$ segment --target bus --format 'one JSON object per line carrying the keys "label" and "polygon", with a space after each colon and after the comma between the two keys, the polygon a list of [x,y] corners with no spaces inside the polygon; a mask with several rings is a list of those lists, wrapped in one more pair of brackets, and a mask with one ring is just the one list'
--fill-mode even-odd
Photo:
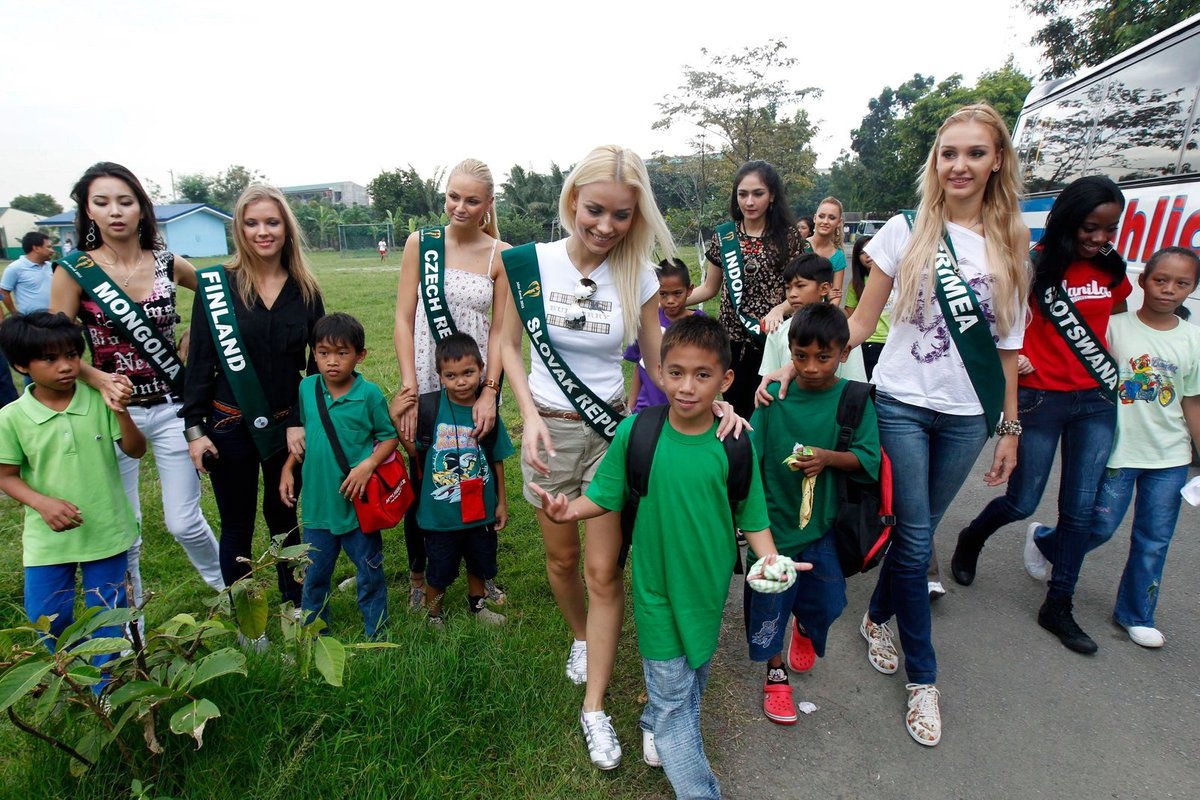
{"label": "bus", "polygon": [[[1035,86],[1028,96],[1012,133],[1027,191],[1020,208],[1035,242],[1039,240],[1052,202],[1065,185],[1083,175],[1100,174],[1114,179],[1127,199],[1114,245],[1127,262],[1134,289],[1128,308],[1139,308],[1142,296],[1136,280],[1151,254],[1159,248],[1176,245],[1200,251],[1200,125],[1198,95],[1200,88],[1200,13],[1098,65],[1076,75]],[[1186,301],[1194,322],[1200,321],[1200,291]]]}

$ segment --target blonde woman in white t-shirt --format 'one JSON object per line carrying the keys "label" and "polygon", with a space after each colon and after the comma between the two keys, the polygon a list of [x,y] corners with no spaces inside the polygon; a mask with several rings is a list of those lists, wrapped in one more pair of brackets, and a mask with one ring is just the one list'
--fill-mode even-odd
{"label": "blonde woman in white t-shirt", "polygon": [[[926,574],[936,525],[966,479],[989,434],[982,407],[935,298],[933,260],[944,235],[950,235],[961,275],[976,295],[997,346],[1004,377],[1003,410],[1004,430],[1017,430],[1017,355],[1022,342],[1029,277],[1028,259],[1029,233],[1019,217],[1018,200],[1021,183],[1008,129],[992,107],[982,104],[962,107],[943,122],[921,175],[921,197],[912,231],[903,216],[892,217],[866,249],[879,269],[867,284],[850,324],[852,346],[860,345],[872,334],[894,284],[897,290],[889,335],[874,374],[880,442],[891,458],[894,474],[905,476],[904,491],[895,493],[896,527],[869,608],[859,627],[868,644],[868,660],[879,673],[894,674],[900,666],[889,622],[894,614],[905,654],[908,695],[905,722],[909,734],[921,745],[936,746],[942,733]],[[1006,482],[1015,465],[1019,432],[998,436],[993,462],[984,479],[992,487]],[[786,370],[769,377],[789,381],[794,373]]]}

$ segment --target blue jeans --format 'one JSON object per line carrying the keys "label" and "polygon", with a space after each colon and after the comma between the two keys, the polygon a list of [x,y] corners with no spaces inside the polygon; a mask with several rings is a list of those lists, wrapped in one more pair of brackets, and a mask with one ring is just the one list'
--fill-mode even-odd
{"label": "blue jeans", "polygon": [[1114,620],[1125,627],[1154,627],[1154,617],[1164,565],[1182,502],[1180,491],[1188,479],[1188,465],[1158,469],[1123,468],[1107,470],[1096,497],[1094,530],[1088,543],[1089,551],[1109,540],[1122,521],[1131,501],[1135,486],[1137,490],[1129,554],[1122,576],[1113,613]]}
{"label": "blue jeans", "polygon": [[302,594],[302,606],[306,615],[306,623],[310,623],[318,616],[329,626],[328,598],[331,587],[331,582],[339,551],[344,550],[356,569],[357,602],[363,617],[365,634],[368,639],[374,639],[386,625],[388,617],[386,579],[383,566],[382,536],[380,532],[364,533],[359,529],[340,535],[334,535],[328,530],[304,527],[302,540],[310,546],[308,554],[312,562],[306,572]]}
{"label": "blue jeans", "polygon": [[876,399],[880,441],[890,458],[894,475],[903,476],[904,486],[894,494],[894,510],[897,517],[888,554],[883,561],[868,613],[872,623],[884,623],[894,615],[905,657],[905,671],[910,682],[927,684],[937,682],[937,663],[931,637],[931,618],[926,573],[932,554],[932,537],[943,514],[967,478],[988,436],[984,415],[968,416],[946,414],[906,404],[880,392]]}
{"label": "blue jeans", "polygon": [[640,723],[642,729],[651,731],[666,774],[679,800],[704,800],[720,798],[720,786],[704,752],[700,726],[700,700],[708,679],[711,660],[696,669],[690,668],[685,655],[669,660],[652,660],[643,658],[643,669],[648,698]]}
{"label": "blue jeans", "polygon": [[[128,560],[126,551],[95,561],[24,567],[24,605],[29,621],[36,621],[39,616],[58,615],[50,624],[50,633],[57,638],[74,620],[76,566],[81,569],[85,606],[106,609],[124,607],[126,603],[125,577]],[[126,636],[124,627],[119,625],[98,628],[92,636],[98,638]],[[116,658],[117,653],[94,656],[91,663],[98,667]]]}

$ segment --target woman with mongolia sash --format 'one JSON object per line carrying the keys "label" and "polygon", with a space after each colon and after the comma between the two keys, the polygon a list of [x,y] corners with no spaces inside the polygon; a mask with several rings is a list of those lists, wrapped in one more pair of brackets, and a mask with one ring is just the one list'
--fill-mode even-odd
{"label": "woman with mongolia sash", "polygon": [[[303,428],[286,426],[298,400],[298,387],[304,373],[316,373],[311,351],[313,325],[325,313],[320,289],[303,253],[299,226],[284,196],[274,187],[255,184],[246,189],[235,204],[233,228],[235,253],[229,263],[197,270],[198,287],[191,320],[191,350],[183,410],[185,434],[194,468],[210,474],[221,521],[220,563],[227,585],[246,575],[249,568],[237,558],[250,558],[258,500],[260,470],[268,490],[263,492],[262,511],[271,537],[286,534],[285,545],[299,544],[301,537],[295,509],[284,505],[276,488],[288,453],[304,456]],[[288,566],[279,565],[278,580],[281,595],[299,608],[301,589]]]}
{"label": "woman with mongolia sash", "polygon": [[[919,745],[936,746],[942,733],[926,571],[937,524],[966,479],[989,436],[998,436],[994,457],[984,481],[992,487],[1006,482],[1015,465],[1021,426],[1017,416],[1017,360],[1025,326],[1029,234],[1020,217],[1017,203],[1021,187],[1016,157],[1006,125],[991,106],[983,104],[962,107],[943,122],[920,177],[920,202],[917,210],[892,217],[866,248],[876,266],[850,321],[850,346],[859,346],[873,333],[894,285],[896,289],[890,332],[873,375],[880,440],[904,486],[893,498],[897,523],[860,631],[867,641],[869,664],[883,674],[894,674],[900,666],[889,621],[895,615],[905,656],[907,682],[906,730]],[[788,367],[766,378],[784,381],[784,389],[795,373]]]}
{"label": "woman with mongolia sash", "polygon": [[[602,704],[614,664],[623,614],[623,583],[619,563],[622,541],[619,513],[609,513],[585,522],[586,548],[584,567],[588,600],[579,573],[581,545],[578,525],[551,522],[528,483],[532,481],[553,495],[563,493],[573,500],[587,489],[625,412],[622,349],[636,335],[648,373],[657,382],[661,335],[657,301],[658,283],[651,260],[656,244],[664,257],[674,255],[673,241],[655,202],[644,163],[637,153],[611,144],[591,151],[568,175],[560,195],[559,216],[570,238],[546,244],[529,244],[507,250],[503,255],[512,301],[505,306],[501,341],[505,372],[523,416],[522,462],[525,498],[535,507],[546,550],[547,575],[557,603],[574,636],[565,667],[569,680],[587,685],[580,717],[591,760],[599,769],[614,769],[621,761],[621,746]],[[520,347],[523,328],[529,334],[532,352],[530,374],[526,375]],[[740,420],[730,412],[722,421],[718,435],[740,430]]]}
{"label": "woman with mongolia sash", "polygon": [[[90,167],[74,186],[71,196],[76,203],[76,238],[86,250],[70,252],[60,259],[51,284],[51,312],[62,312],[83,324],[93,363],[82,367],[81,378],[100,391],[113,409],[126,409],[153,449],[161,490],[165,525],[205,582],[216,591],[224,588],[219,562],[217,541],[200,508],[200,484],[183,439],[183,421],[179,418],[184,386],[183,356],[176,345],[177,285],[196,291],[196,271],[190,263],[162,248],[150,199],[139,181],[125,166],[103,161]],[[139,462],[117,449],[123,485],[140,525],[142,517],[139,490]],[[135,604],[141,601],[140,553],[143,538],[139,535],[129,551],[129,569]]]}
{"label": "woman with mongolia sash", "polygon": [[1019,365],[1019,411],[1024,433],[1020,440],[1017,465],[1004,495],[992,501],[960,534],[952,562],[952,574],[960,585],[970,585],[975,578],[979,554],[988,538],[1006,524],[1030,517],[1041,500],[1061,438],[1062,459],[1057,524],[1053,529],[1032,522],[1027,528],[1024,562],[1031,576],[1050,585],[1037,621],[1070,649],[1087,655],[1097,651],[1097,644],[1081,630],[1072,615],[1072,597],[1093,528],[1093,506],[1115,433],[1118,368],[1105,346],[1110,315],[1123,311],[1131,289],[1124,261],[1113,245],[1125,199],[1116,184],[1104,176],[1087,176],[1068,185],[1053,203],[1042,239],[1033,251],[1034,275],[1030,303],[1033,320],[1027,329]]}
{"label": "woman with mongolia sash", "polygon": [[730,202],[731,221],[719,225],[705,253],[710,265],[703,283],[691,292],[688,305],[703,303],[721,291],[719,318],[732,340],[734,382],[724,396],[739,415],[748,418],[754,410],[754,394],[762,359],[765,336],[776,328],[791,311],[785,296],[783,269],[790,261],[809,248],[797,228],[784,195],[783,183],[774,167],[766,161],[749,161],[735,173]]}
{"label": "woman with mongolia sash", "polygon": [[[404,250],[396,306],[394,340],[403,387],[415,387],[419,395],[440,389],[434,356],[436,341],[458,330],[475,338],[485,356],[485,376],[480,396],[473,409],[474,435],[482,438],[495,425],[502,367],[499,351],[499,312],[503,309],[507,294],[500,254],[511,246],[499,241],[494,198],[494,181],[488,165],[475,159],[465,159],[449,173],[444,207],[450,222],[446,227],[427,228],[409,235]],[[415,503],[405,520],[405,538],[410,570],[410,605],[419,609],[423,598],[426,555],[422,532],[417,524]],[[395,419],[399,433],[410,441],[416,433],[417,405],[413,405],[409,413]],[[485,582],[491,602],[503,603],[505,593],[491,580]]]}

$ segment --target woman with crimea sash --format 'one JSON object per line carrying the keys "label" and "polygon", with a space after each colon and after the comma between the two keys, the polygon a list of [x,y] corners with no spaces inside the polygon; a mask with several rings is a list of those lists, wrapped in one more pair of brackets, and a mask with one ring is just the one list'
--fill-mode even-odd
{"label": "woman with crimea sash", "polygon": [[[184,358],[176,344],[177,285],[196,291],[196,272],[190,262],[162,248],[151,200],[138,180],[125,166],[105,161],[88,168],[70,193],[76,204],[76,239],[86,249],[67,253],[59,262],[51,283],[51,310],[82,322],[93,363],[82,365],[81,378],[102,393],[108,406],[127,411],[152,448],[161,491],[165,524],[204,581],[216,591],[225,588],[218,559],[218,543],[200,508],[200,484],[183,439],[183,421],[179,418],[185,377]],[[139,524],[142,518],[139,490],[139,461],[116,449],[124,488]],[[143,540],[140,534],[130,549],[128,566],[135,605],[143,594],[139,560]]]}
{"label": "woman with crimea sash", "polygon": [[[271,536],[286,535],[285,545],[300,544],[301,537],[295,509],[284,505],[276,489],[289,450],[300,459],[304,451],[303,428],[286,426],[296,412],[299,385],[303,375],[316,373],[311,351],[313,325],[325,313],[320,289],[304,255],[300,231],[292,210],[277,188],[255,184],[246,189],[236,203],[233,222],[234,254],[229,263],[198,270],[198,288],[191,319],[191,349],[183,410],[185,434],[194,468],[210,475],[220,517],[220,560],[224,580],[229,584],[246,575],[250,567],[237,558],[250,558],[258,503],[260,471],[267,490],[262,493],[262,512]],[[302,585],[294,579],[291,568],[280,564],[277,581],[283,598],[299,608]]]}
{"label": "woman with crimea sash", "polygon": [[703,303],[721,291],[719,318],[732,340],[734,382],[723,396],[740,416],[748,418],[752,413],[766,334],[777,328],[792,311],[786,299],[782,273],[786,264],[809,248],[798,230],[784,194],[783,182],[774,167],[766,161],[749,161],[734,176],[730,205],[731,221],[719,225],[705,253],[710,264],[703,283],[691,292],[688,305]]}
{"label": "woman with crimea sash", "polygon": [[[495,425],[502,368],[499,352],[500,316],[507,297],[500,254],[511,247],[499,240],[494,197],[494,179],[486,163],[468,158],[452,169],[447,184],[444,207],[450,223],[445,227],[427,228],[409,235],[404,248],[396,305],[394,341],[403,387],[415,387],[418,396],[441,388],[434,357],[435,341],[455,331],[472,335],[484,355],[485,373],[480,395],[473,409],[474,435],[481,438]],[[405,539],[410,571],[410,607],[419,608],[422,603],[426,560],[423,534],[416,522],[416,503],[405,518]],[[394,418],[400,435],[411,441],[416,432],[417,404],[407,414]],[[490,602],[504,603],[504,592],[491,580],[485,582]]]}

